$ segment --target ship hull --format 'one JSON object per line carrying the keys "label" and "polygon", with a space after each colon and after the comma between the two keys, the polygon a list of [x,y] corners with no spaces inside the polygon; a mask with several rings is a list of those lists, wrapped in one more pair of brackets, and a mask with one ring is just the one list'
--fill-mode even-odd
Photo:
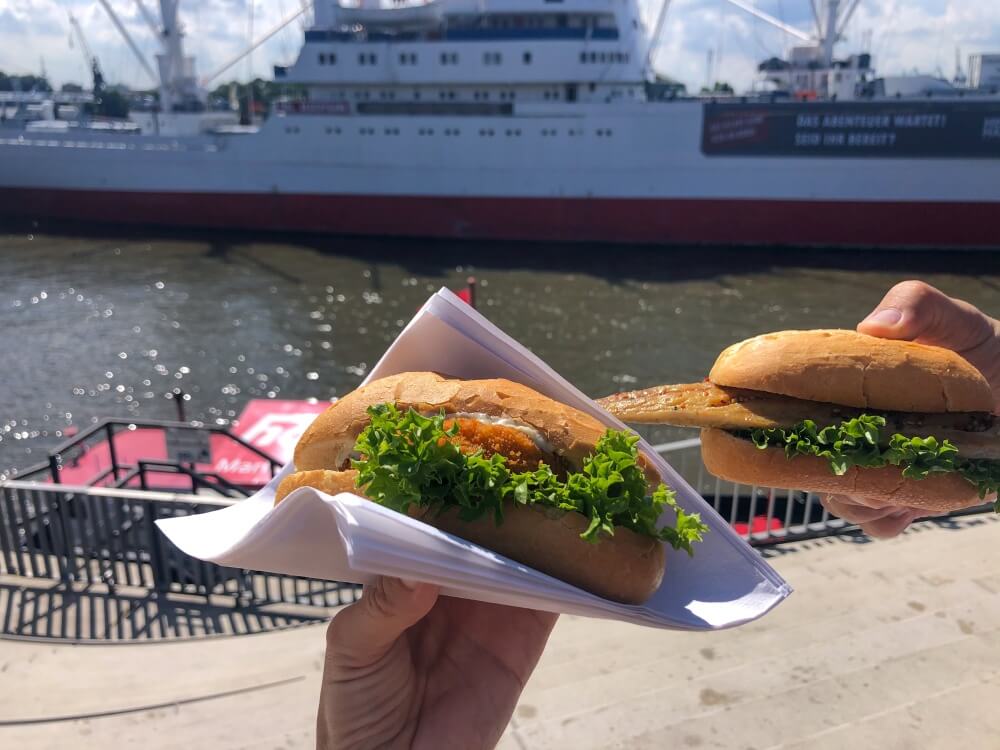
{"label": "ship hull", "polygon": [[350,235],[407,236],[465,239],[673,244],[829,246],[925,248],[942,247],[1000,248],[1000,205],[992,202],[775,200],[755,199],[520,198],[406,195],[380,196],[362,195],[167,192],[0,188],[0,214],[24,217],[178,227],[235,228],[270,231],[296,231]]}
{"label": "ship hull", "polygon": [[1000,102],[943,107],[908,104],[836,107],[827,126],[827,104],[810,107],[638,103],[626,105],[559,105],[504,117],[474,117],[287,114],[273,117],[255,135],[175,137],[80,134],[0,138],[0,214],[107,222],[372,235],[579,242],[927,247],[1000,247]]}

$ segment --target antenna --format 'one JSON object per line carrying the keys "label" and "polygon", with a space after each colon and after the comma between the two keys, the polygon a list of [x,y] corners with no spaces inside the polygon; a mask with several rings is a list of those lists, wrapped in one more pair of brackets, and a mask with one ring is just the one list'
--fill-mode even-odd
{"label": "antenna", "polygon": [[[254,82],[252,66],[252,53],[253,49],[251,45],[247,58],[248,82],[248,124],[252,125],[254,116]],[[252,44],[253,37],[254,13],[256,0],[250,0],[249,5],[249,23],[248,38]]]}

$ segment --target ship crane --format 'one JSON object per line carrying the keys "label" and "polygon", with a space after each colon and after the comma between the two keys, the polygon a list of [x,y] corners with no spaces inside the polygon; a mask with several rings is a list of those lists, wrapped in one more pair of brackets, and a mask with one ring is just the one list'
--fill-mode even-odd
{"label": "ship crane", "polygon": [[92,75],[92,93],[95,99],[99,100],[104,87],[104,78],[97,58],[91,51],[81,26],[75,16],[70,12],[68,17],[72,32],[70,39],[71,47],[75,36],[84,57],[86,67]]}

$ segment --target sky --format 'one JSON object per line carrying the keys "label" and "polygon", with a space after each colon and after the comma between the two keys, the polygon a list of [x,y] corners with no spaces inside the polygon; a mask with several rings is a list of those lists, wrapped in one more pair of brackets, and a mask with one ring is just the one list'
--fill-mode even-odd
{"label": "sky", "polygon": [[[841,56],[856,51],[871,51],[879,73],[892,74],[916,71],[953,77],[957,48],[965,70],[970,52],[1000,52],[1000,4],[995,0],[862,0],[837,51]],[[151,84],[97,0],[0,0],[0,71],[17,74],[45,71],[55,86],[67,82],[90,83],[78,43],[70,44],[69,11],[76,16],[109,81],[143,88]],[[740,92],[751,87],[759,60],[786,52],[794,39],[721,0],[672,0],[655,57],[656,70],[698,88],[710,79],[728,81]],[[244,49],[249,38],[258,38],[301,7],[298,0],[182,0],[181,13],[188,53],[196,55],[199,75],[208,75]],[[211,83],[247,78],[250,74],[270,78],[272,65],[292,62],[301,43],[302,25],[297,21]],[[151,63],[156,42],[133,0],[108,0]],[[756,7],[806,31],[812,31],[810,0],[757,0]],[[662,0],[640,0],[652,23]],[[148,8],[156,9],[156,0],[145,0]],[[253,1],[253,36],[249,33]]]}

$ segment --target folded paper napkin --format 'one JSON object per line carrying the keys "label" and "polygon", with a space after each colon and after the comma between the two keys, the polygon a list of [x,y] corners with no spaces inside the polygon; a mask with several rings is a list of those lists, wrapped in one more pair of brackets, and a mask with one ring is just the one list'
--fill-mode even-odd
{"label": "folded paper napkin", "polygon": [[[329,495],[304,487],[273,508],[274,492],[280,478],[295,469],[290,465],[252,498],[211,513],[160,520],[157,525],[178,548],[197,558],[233,567],[365,584],[378,575],[398,576],[440,584],[443,594],[521,607],[625,621],[662,628],[704,630],[736,626],[762,616],[790,593],[791,589],[646,442],[639,445],[687,511],[699,512],[710,529],[692,557],[669,549],[665,574],[659,590],[642,606],[611,602],[352,494]],[[470,379],[501,377],[519,382],[593,416],[610,428],[623,429],[622,425],[536,357],[444,288],[428,300],[367,377],[371,380],[406,371],[439,371]]]}

